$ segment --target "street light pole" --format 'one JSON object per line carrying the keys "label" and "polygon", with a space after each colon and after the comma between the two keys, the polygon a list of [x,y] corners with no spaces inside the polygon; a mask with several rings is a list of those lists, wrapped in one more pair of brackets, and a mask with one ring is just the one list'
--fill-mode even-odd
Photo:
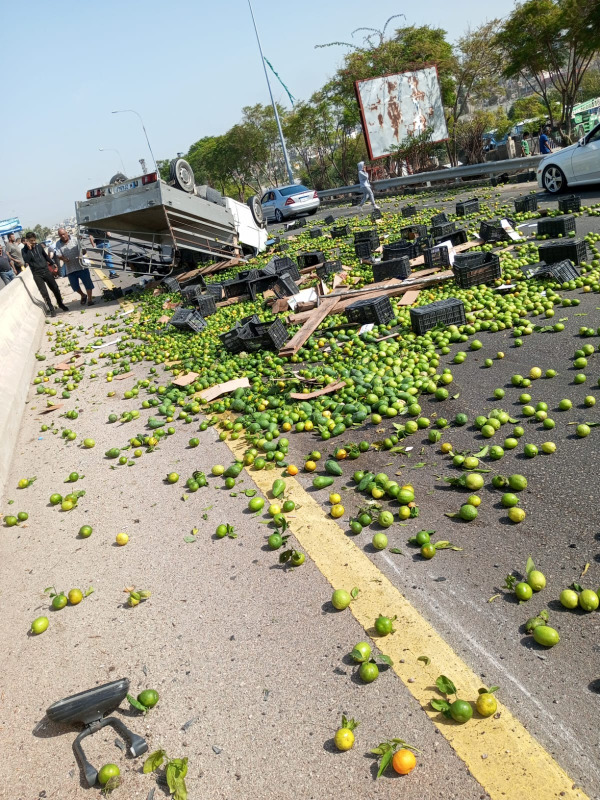
{"label": "street light pole", "polygon": [[142,126],[149,150],[153,160],[156,173],[158,170],[157,163],[152,150],[146,130],[143,120],[140,114],[136,111],[132,109],[127,109],[123,110],[117,110],[110,112],[114,114],[121,113],[134,113],[139,119]]}
{"label": "street light pole", "polygon": [[255,20],[251,3],[251,0],[248,0],[249,7],[255,32],[260,55],[263,67],[273,109],[278,129],[282,147],[285,164],[290,184],[295,183],[283,133],[279,116],[272,92],[268,74],[262,50],[260,39]]}
{"label": "street light pole", "polygon": [[123,174],[127,173],[126,172],[121,154],[120,153],[116,148],[104,148],[100,147],[98,148],[100,152],[111,151],[117,153],[119,157]]}

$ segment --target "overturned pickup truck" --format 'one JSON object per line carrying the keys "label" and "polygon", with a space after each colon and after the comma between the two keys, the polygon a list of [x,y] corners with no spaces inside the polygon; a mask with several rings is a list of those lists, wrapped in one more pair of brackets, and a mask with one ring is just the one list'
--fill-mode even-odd
{"label": "overturned pickup truck", "polygon": [[[225,196],[208,186],[196,184],[192,168],[184,159],[175,159],[171,162],[169,180],[165,181],[155,172],[130,179],[121,173],[114,176],[108,185],[89,190],[85,200],[76,202],[76,217],[80,232],[80,254],[91,266],[108,266],[112,269],[130,269],[138,273],[156,273],[164,275],[180,267],[190,267],[210,258],[219,260],[259,253],[266,248],[267,234],[259,197],[253,197],[245,204]],[[108,231],[111,237],[110,256],[106,248]],[[86,233],[91,234],[93,245],[87,240]]]}

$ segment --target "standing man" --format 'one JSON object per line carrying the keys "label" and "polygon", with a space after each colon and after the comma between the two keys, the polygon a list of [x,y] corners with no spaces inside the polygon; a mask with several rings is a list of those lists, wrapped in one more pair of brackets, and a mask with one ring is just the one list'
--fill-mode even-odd
{"label": "standing man", "polygon": [[18,274],[22,271],[24,264],[22,253],[22,249],[16,241],[14,233],[10,233],[8,237],[8,242],[6,246],[6,254],[10,262],[15,273]]}
{"label": "standing man", "polygon": [[37,243],[36,233],[28,232],[25,237],[25,246],[22,251],[25,264],[29,266],[38,290],[48,307],[49,314],[54,317],[56,313],[50,300],[47,287],[49,287],[56,299],[57,304],[62,311],[69,311],[68,307],[64,303],[60,291],[51,269],[55,269],[55,266],[41,244]]}
{"label": "standing man", "polygon": [[105,263],[109,268],[109,277],[112,278],[118,277],[117,273],[113,270],[114,264],[111,252],[111,246],[109,241],[110,233],[102,231],[98,229],[88,229],[88,234],[90,241],[92,247],[100,250],[103,264]]}
{"label": "standing man", "polygon": [[[59,228],[58,231],[59,238],[55,246],[55,256],[57,260],[62,260],[64,267],[66,276],[73,291],[79,294],[81,299],[81,304],[90,306],[94,305],[92,298],[93,282],[88,268],[82,266],[79,259],[79,249],[77,241],[71,238],[68,232],[63,228]],[[80,280],[87,293],[87,297],[80,288]]]}
{"label": "standing man", "polygon": [[552,143],[549,134],[551,130],[550,125],[545,125],[539,138],[540,154],[548,154],[552,152]]}
{"label": "standing man", "polygon": [[380,209],[376,204],[372,188],[369,181],[369,176],[365,169],[365,161],[358,162],[358,173],[359,183],[363,193],[363,197],[358,207],[362,207],[368,198],[376,211]]}
{"label": "standing man", "polygon": [[3,246],[0,239],[0,289],[9,284],[14,279],[15,275],[8,256],[4,252]]}

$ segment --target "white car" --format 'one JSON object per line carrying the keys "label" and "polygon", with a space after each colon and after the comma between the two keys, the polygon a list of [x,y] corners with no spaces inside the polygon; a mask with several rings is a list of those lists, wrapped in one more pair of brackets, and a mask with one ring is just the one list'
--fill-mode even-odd
{"label": "white car", "polygon": [[584,185],[596,183],[600,183],[600,125],[598,125],[575,144],[548,154],[537,166],[537,179],[539,187],[554,195],[569,186]]}
{"label": "white car", "polygon": [[295,184],[279,187],[274,187],[265,192],[261,199],[263,214],[266,220],[280,223],[287,219],[303,214],[315,215],[320,205],[320,200],[316,191],[299,184]]}

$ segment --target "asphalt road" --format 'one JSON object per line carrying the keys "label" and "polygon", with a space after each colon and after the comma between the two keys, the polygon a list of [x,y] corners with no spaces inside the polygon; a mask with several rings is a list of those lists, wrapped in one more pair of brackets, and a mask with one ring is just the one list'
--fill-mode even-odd
{"label": "asphalt road", "polygon": [[[48,724],[43,710],[59,697],[126,675],[135,690],[157,688],[161,703],[146,718],[121,715],[134,731],[148,736],[150,751],[163,746],[171,756],[190,756],[189,797],[337,798],[351,791],[366,797],[387,797],[399,789],[406,798],[479,798],[488,796],[399,679],[391,670],[369,687],[354,679],[345,655],[367,633],[351,614],[330,612],[331,586],[310,559],[300,570],[284,571],[264,543],[268,530],[215,482],[183,502],[183,486],[167,486],[162,479],[170,469],[182,474],[232,460],[213,428],[201,435],[201,448],[184,447],[197,426],[177,424],[177,433],[131,466],[117,468],[100,454],[143,429],[143,424],[108,425],[107,414],[139,407],[139,400],[121,400],[123,390],[147,375],[147,364],[136,364],[131,379],[106,385],[102,367],[98,379],[84,380],[65,408],[79,408],[77,421],[55,420],[98,442],[89,452],[40,430],[42,402],[32,388],[8,486],[15,487],[20,477],[38,476],[28,490],[12,490],[2,499],[1,512],[29,511],[27,526],[3,530],[0,547],[5,614],[2,635],[5,711],[0,729],[4,748],[0,786],[11,786],[7,799],[87,797],[71,747],[73,730]],[[523,420],[511,376],[536,366],[558,370],[557,378],[536,380],[529,391],[535,401],[546,401],[557,424],[552,432],[527,422],[524,442],[555,441],[557,453],[525,460],[521,447],[487,466],[503,474],[524,473],[530,483],[520,502],[528,517],[519,525],[508,524],[496,490],[484,488],[478,520],[468,524],[444,515],[457,510],[464,495],[448,487],[437,477],[460,474],[422,433],[410,437],[411,456],[370,451],[348,467],[384,471],[415,486],[420,518],[387,530],[391,545],[403,553],[376,552],[369,543],[376,526],[351,540],[486,684],[497,684],[499,699],[591,797],[600,797],[597,724],[599,615],[563,611],[556,598],[574,580],[596,589],[600,584],[597,435],[574,439],[570,422],[600,421],[597,408],[582,408],[584,395],[598,396],[598,354],[589,359],[586,384],[574,386],[571,357],[582,341],[577,335],[580,325],[600,327],[597,295],[575,291],[582,305],[559,310],[567,330],[529,336],[518,349],[507,332],[477,334],[484,346],[459,366],[451,363],[458,344],[442,360],[453,372],[452,393],[460,397],[441,403],[422,398],[423,413],[432,418],[466,412],[471,420],[497,406]],[[367,750],[394,734],[421,748],[418,770],[395,789],[387,779],[375,783]],[[126,784],[115,796],[144,798],[154,783],[114,746],[114,734],[105,732],[90,741],[90,758],[97,765],[115,760],[124,770]],[[42,590],[51,584],[60,589],[95,587],[81,605],[50,614],[50,629],[38,638],[25,635],[31,620],[48,609]],[[528,555],[547,576],[548,588],[522,606],[501,589],[507,572],[524,570]],[[560,646],[545,651],[524,635],[523,622],[545,607],[561,637]],[[74,469],[86,476],[77,486],[87,490],[76,509],[65,514],[47,505],[51,492],[65,492],[64,477]],[[406,540],[423,527],[464,549],[439,552],[432,561],[423,561]],[[356,748],[346,755],[335,752],[330,741],[343,712],[360,720]],[[470,425],[443,433],[456,450],[476,450],[506,436],[505,428],[491,440],[483,440]],[[93,311],[71,311],[64,320],[86,328],[81,340],[94,339],[94,324],[118,308],[112,303]],[[290,460],[298,462],[321,441],[305,433],[291,435]],[[133,610],[122,606],[124,586],[152,589],[152,599]],[[345,510],[342,528],[364,499],[342,478]],[[211,532],[224,520],[236,526],[238,539],[215,540]],[[393,426],[388,422],[358,432],[371,441],[381,439]],[[485,727],[477,725],[474,752],[486,758]],[[600,218],[579,217],[578,231],[600,231]],[[531,190],[529,185],[498,190],[504,199]],[[318,217],[356,213],[348,207],[322,210]],[[507,355],[486,370],[483,360],[501,350]],[[95,527],[91,539],[76,538],[82,523]],[[132,537],[124,549],[113,544],[121,529]],[[574,401],[571,412],[554,411],[565,396]],[[582,194],[586,203],[598,202],[598,190]],[[309,490],[312,477],[300,472],[297,480]],[[491,399],[496,387],[507,390],[502,402]],[[534,787],[538,798],[554,797],[541,786]],[[195,526],[199,531],[193,544],[184,540]],[[327,494],[308,491],[327,507]],[[422,202],[445,207],[438,195]],[[407,202],[385,202],[385,211]]]}

